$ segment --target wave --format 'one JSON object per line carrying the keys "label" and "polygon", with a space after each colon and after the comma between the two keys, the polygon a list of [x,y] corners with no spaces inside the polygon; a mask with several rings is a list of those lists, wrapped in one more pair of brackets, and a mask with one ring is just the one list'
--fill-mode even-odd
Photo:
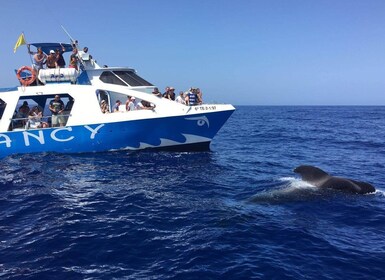
{"label": "wave", "polygon": [[320,189],[312,185],[297,178],[291,177],[282,177],[277,180],[282,183],[278,187],[271,190],[263,191],[254,195],[248,199],[248,202],[253,203],[283,203],[288,202],[303,201],[312,200],[322,195]]}

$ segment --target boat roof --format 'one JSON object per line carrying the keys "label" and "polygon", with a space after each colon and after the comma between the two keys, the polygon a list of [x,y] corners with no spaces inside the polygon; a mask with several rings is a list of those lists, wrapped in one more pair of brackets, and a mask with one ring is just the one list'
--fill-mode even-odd
{"label": "boat roof", "polygon": [[62,50],[62,47],[66,48],[64,52],[70,52],[73,50],[73,46],[71,44],[65,43],[32,43],[29,45],[32,45],[36,47],[37,48],[41,48],[42,50],[45,54],[49,54],[50,50],[55,50],[57,49]]}

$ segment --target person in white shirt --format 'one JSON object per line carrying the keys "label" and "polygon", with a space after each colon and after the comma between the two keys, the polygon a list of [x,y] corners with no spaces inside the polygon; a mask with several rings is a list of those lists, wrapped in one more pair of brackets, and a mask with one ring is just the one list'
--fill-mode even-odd
{"label": "person in white shirt", "polygon": [[181,104],[186,104],[185,100],[184,93],[183,91],[180,91],[179,96],[176,97],[175,101]]}

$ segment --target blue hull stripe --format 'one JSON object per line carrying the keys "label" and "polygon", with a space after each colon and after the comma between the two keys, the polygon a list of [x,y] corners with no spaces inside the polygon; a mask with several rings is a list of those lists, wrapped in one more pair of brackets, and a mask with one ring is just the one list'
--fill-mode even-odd
{"label": "blue hull stripe", "polygon": [[152,119],[139,120],[110,123],[52,128],[46,129],[15,131],[4,133],[0,133],[0,145],[1,157],[13,154],[45,152],[72,153],[109,151],[114,150],[129,149],[134,150],[146,148],[156,148],[181,146],[188,147],[207,147],[209,143],[233,112],[234,111],[224,111],[202,114]]}

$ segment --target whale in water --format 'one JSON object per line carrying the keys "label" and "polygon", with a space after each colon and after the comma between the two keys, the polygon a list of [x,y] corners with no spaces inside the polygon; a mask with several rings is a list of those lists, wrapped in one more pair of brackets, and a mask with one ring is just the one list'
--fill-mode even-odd
{"label": "whale in water", "polygon": [[371,184],[364,182],[357,181],[350,179],[332,176],[320,169],[316,167],[308,165],[302,165],[295,168],[294,172],[300,175],[303,181],[307,182],[317,187],[324,188],[334,189],[346,192],[358,194],[365,194],[375,192],[375,188]]}

